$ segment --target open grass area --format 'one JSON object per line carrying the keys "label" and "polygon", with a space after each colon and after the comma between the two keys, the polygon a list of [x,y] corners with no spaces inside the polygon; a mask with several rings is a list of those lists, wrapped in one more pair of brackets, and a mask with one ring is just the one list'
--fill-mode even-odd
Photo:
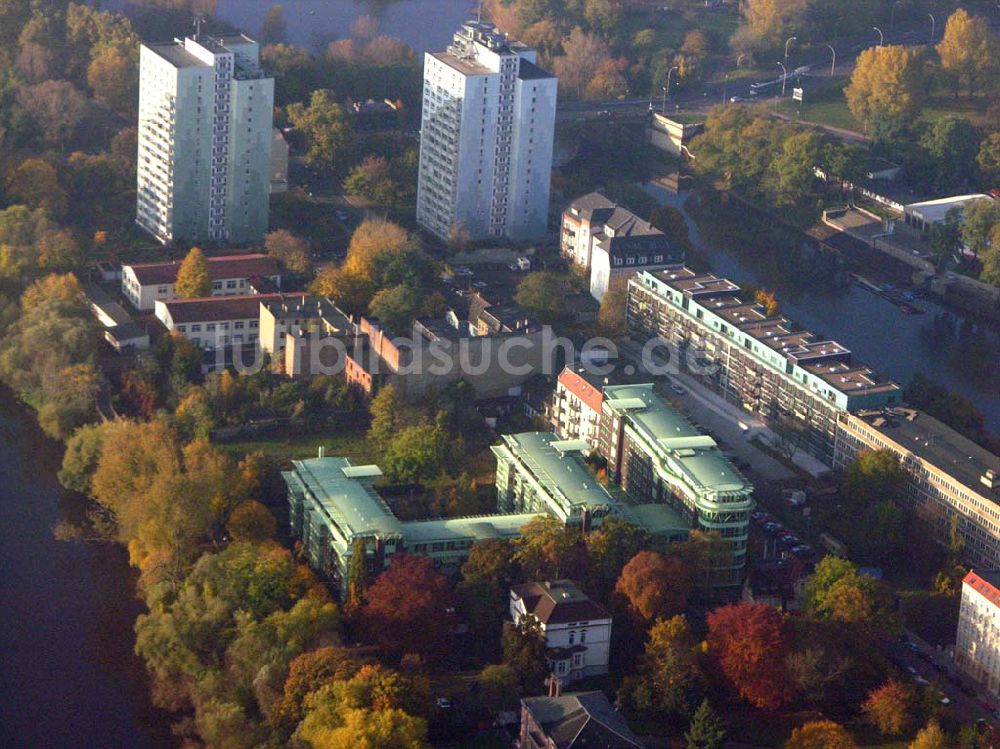
{"label": "open grass area", "polygon": [[319,447],[326,447],[326,455],[347,457],[355,464],[372,463],[372,455],[365,440],[365,432],[361,430],[337,430],[310,434],[287,432],[272,434],[253,440],[235,442],[220,444],[221,448],[239,457],[254,452],[263,452],[266,456],[282,460],[302,459],[316,457]]}

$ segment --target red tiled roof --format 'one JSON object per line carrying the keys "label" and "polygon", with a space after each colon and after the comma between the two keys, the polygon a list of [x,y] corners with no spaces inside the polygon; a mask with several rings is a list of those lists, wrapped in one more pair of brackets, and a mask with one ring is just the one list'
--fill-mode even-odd
{"label": "red tiled roof", "polygon": [[995,572],[982,572],[970,571],[963,580],[963,583],[971,587],[990,601],[995,606],[1000,606],[1000,575]]}
{"label": "red tiled roof", "polygon": [[166,306],[174,324],[223,321],[258,318],[260,303],[264,301],[284,298],[282,294],[265,294],[257,295],[224,296],[185,299],[157,302]]}
{"label": "red tiled roof", "polygon": [[[248,254],[206,257],[212,280],[247,278],[254,276],[273,276],[279,274],[279,265],[274,259],[263,253],[252,253]],[[140,285],[170,284],[174,283],[181,261],[136,264],[130,265]]]}
{"label": "red tiled roof", "polygon": [[558,381],[572,393],[578,397],[590,408],[598,413],[602,411],[603,398],[603,391],[590,383],[579,374],[567,367],[559,374]]}

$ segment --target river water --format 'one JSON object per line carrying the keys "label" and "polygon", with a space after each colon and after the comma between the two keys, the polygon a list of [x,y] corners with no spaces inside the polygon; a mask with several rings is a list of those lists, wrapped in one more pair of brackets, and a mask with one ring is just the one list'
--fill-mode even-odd
{"label": "river water", "polygon": [[996,324],[956,313],[926,298],[916,301],[926,314],[909,315],[887,300],[853,283],[849,272],[854,271],[879,282],[905,280],[906,275],[879,253],[845,254],[823,250],[796,233],[755,214],[748,208],[722,201],[720,196],[695,192],[672,192],[650,183],[645,190],[660,202],[678,208],[684,214],[695,253],[688,261],[739,283],[749,283],[775,292],[783,314],[810,331],[837,340],[873,369],[905,385],[915,372],[921,372],[951,390],[970,398],[984,415],[991,430],[1000,432],[1000,333]]}
{"label": "river water", "polygon": [[169,729],[169,715],[152,707],[144,667],[133,652],[133,623],[141,608],[132,595],[133,583],[124,550],[107,544],[87,545],[54,540],[51,528],[63,518],[78,516],[83,510],[83,498],[63,491],[55,477],[62,457],[59,445],[45,438],[35,424],[34,416],[16,403],[9,390],[0,388],[0,564],[4,576],[0,591],[0,746],[11,749],[63,749],[102,748],[155,749],[178,746]]}

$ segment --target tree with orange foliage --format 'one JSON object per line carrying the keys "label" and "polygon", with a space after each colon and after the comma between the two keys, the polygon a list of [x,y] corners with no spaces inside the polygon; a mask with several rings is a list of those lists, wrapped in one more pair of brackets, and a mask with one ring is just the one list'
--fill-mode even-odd
{"label": "tree with orange foliage", "polygon": [[896,735],[904,733],[910,728],[912,721],[911,709],[913,700],[913,694],[907,686],[898,681],[891,679],[880,687],[870,692],[867,699],[862,706],[862,710],[870,722],[884,735]]}
{"label": "tree with orange foliage", "polygon": [[624,567],[614,590],[628,598],[631,609],[648,622],[656,618],[667,618],[683,612],[693,588],[690,571],[684,563],[677,559],[665,557],[655,551],[639,551]]}
{"label": "tree with orange foliage", "polygon": [[763,604],[740,603],[720,607],[709,613],[707,643],[709,652],[716,660],[726,678],[744,700],[759,708],[773,710],[788,703],[794,695],[785,668],[785,659],[790,649],[790,631],[784,616],[774,607]]}
{"label": "tree with orange foliage", "polygon": [[855,749],[856,745],[853,739],[841,725],[829,720],[818,720],[809,722],[794,730],[785,745],[785,749]]}
{"label": "tree with orange foliage", "polygon": [[434,569],[433,561],[423,556],[400,554],[394,557],[388,570],[382,573],[368,589],[365,604],[361,612],[361,632],[397,658],[409,652],[429,657],[440,655],[446,647],[450,616],[451,596],[447,580]]}
{"label": "tree with orange foliage", "polygon": [[773,292],[762,289],[758,289],[755,294],[755,300],[765,307],[767,316],[774,316],[778,314],[780,310],[780,306]]}

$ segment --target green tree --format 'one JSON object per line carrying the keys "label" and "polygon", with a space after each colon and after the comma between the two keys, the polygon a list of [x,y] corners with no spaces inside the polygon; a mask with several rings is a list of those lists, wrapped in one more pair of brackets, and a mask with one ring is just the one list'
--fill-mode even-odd
{"label": "green tree", "polygon": [[370,302],[368,309],[369,314],[375,317],[389,330],[399,334],[405,334],[410,331],[413,321],[417,316],[422,302],[416,290],[406,285],[397,285],[377,292]]}
{"label": "green tree", "polygon": [[562,315],[563,307],[563,301],[568,290],[568,283],[564,277],[551,271],[542,271],[529,274],[519,283],[515,297],[517,304],[536,316],[544,323],[551,323],[555,321]]}
{"label": "green tree", "polygon": [[66,488],[84,494],[89,494],[91,489],[91,480],[101,454],[104,433],[108,422],[83,425],[75,431],[67,442],[66,449],[58,476],[60,483]]}
{"label": "green tree", "polygon": [[855,507],[861,510],[881,500],[896,500],[900,498],[907,476],[899,461],[898,457],[892,450],[883,449],[879,450],[867,450],[860,453],[849,466],[846,472],[843,485],[843,494]]}
{"label": "green tree", "polygon": [[946,215],[945,220],[934,223],[929,231],[929,243],[937,265],[939,269],[945,268],[957,259],[961,250],[962,237],[961,224],[961,208],[956,207],[950,209]]}
{"label": "green tree", "polygon": [[667,619],[658,619],[649,630],[645,650],[640,662],[640,676],[648,684],[653,703],[650,707],[678,716],[688,716],[699,696],[703,679],[698,658],[698,643],[684,615],[680,614]]}
{"label": "green tree", "polygon": [[347,599],[345,605],[348,612],[352,613],[358,610],[363,603],[365,594],[368,584],[367,544],[364,538],[356,538],[352,543],[350,561],[347,578]]}
{"label": "green tree", "polygon": [[307,244],[300,238],[288,231],[283,229],[270,232],[265,236],[265,247],[269,255],[277,260],[290,272],[298,274],[305,274],[310,270],[311,266]]}
{"label": "green tree", "polygon": [[619,338],[625,336],[628,331],[626,318],[627,290],[620,287],[609,289],[601,299],[598,314],[598,324],[601,334],[613,338]]}
{"label": "green tree", "polygon": [[964,205],[962,221],[960,227],[962,242],[977,256],[986,252],[991,245],[992,236],[1000,224],[1000,202],[990,199],[983,198]]}
{"label": "green tree", "polygon": [[794,205],[805,194],[809,192],[814,179],[814,168],[818,162],[820,151],[820,139],[811,130],[794,134],[784,139],[780,152],[771,164],[774,177],[774,191],[777,205]]}
{"label": "green tree", "polygon": [[711,707],[709,702],[706,698],[700,705],[694,715],[688,731],[685,735],[688,749],[720,749],[724,744],[726,733],[723,722]]}
{"label": "green tree", "polygon": [[516,625],[508,621],[504,622],[501,640],[504,664],[514,670],[524,693],[533,694],[541,690],[544,680],[549,674],[546,658],[547,647],[539,622],[529,615]]}
{"label": "green tree", "polygon": [[975,182],[977,175],[976,159],[980,140],[982,136],[981,132],[966,119],[958,117],[946,117],[937,121],[924,132],[920,140],[920,145],[930,162],[934,189],[941,192],[956,192],[966,189]]}
{"label": "green tree", "polygon": [[1000,132],[994,132],[985,137],[980,145],[977,157],[977,163],[985,179],[992,184],[1000,184]]}
{"label": "green tree", "polygon": [[914,120],[923,103],[925,87],[924,57],[919,48],[894,45],[865,49],[858,57],[850,83],[844,91],[849,108],[856,119],[877,135],[902,126],[905,122]]}
{"label": "green tree", "polygon": [[541,580],[555,580],[563,578],[581,578],[588,565],[587,560],[587,550],[579,531],[572,528],[568,528],[555,518],[548,515],[542,515],[533,519],[521,528],[521,536],[516,542],[516,551],[514,557],[528,579]]}
{"label": "green tree", "polygon": [[381,461],[389,481],[400,483],[421,483],[436,478],[443,470],[448,446],[448,434],[439,424],[406,427],[393,438]]}
{"label": "green tree", "polygon": [[211,296],[212,291],[212,281],[207,260],[199,247],[192,247],[189,251],[180,265],[174,285],[174,292],[181,298],[195,298]]}
{"label": "green tree", "polygon": [[333,92],[327,89],[320,89],[312,92],[308,107],[298,102],[289,105],[287,111],[289,121],[303,133],[308,143],[306,158],[307,163],[314,168],[332,171],[342,170],[349,157],[349,151],[353,138],[350,122],[340,105],[336,103]]}

